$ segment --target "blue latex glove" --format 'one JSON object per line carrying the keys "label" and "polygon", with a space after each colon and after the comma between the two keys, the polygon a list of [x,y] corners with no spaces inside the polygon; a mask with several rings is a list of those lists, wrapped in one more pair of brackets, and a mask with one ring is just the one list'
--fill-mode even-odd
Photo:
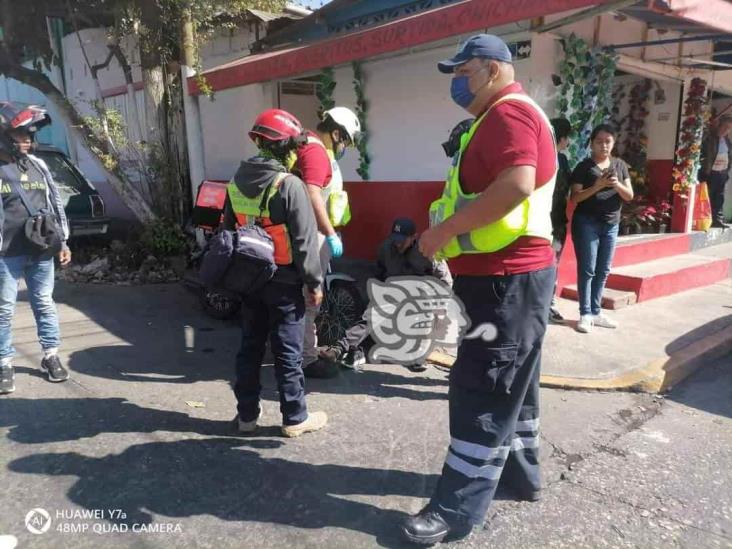
{"label": "blue latex glove", "polygon": [[330,249],[331,256],[335,258],[341,257],[343,253],[343,244],[340,238],[337,234],[333,234],[326,237],[326,241]]}

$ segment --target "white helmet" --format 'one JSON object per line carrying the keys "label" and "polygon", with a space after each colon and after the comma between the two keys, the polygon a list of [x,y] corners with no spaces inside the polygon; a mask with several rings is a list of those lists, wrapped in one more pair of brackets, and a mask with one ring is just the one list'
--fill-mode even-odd
{"label": "white helmet", "polygon": [[346,107],[337,106],[323,113],[323,119],[325,120],[329,117],[337,124],[343,128],[350,138],[351,142],[355,144],[358,139],[361,132],[361,125],[357,116],[353,111]]}

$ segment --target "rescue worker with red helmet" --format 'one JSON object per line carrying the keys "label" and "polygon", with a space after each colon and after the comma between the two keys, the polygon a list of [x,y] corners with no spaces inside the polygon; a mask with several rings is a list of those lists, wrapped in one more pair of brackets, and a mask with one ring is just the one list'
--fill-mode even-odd
{"label": "rescue worker with red helmet", "polygon": [[259,154],[243,162],[229,184],[223,224],[228,230],[237,226],[258,224],[272,237],[275,248],[276,273],[261,291],[244,297],[242,312],[242,340],[236,359],[236,378],[234,390],[237,401],[236,429],[243,433],[253,432],[262,413],[260,374],[267,341],[270,341],[279,393],[283,435],[293,437],[323,428],[328,421],[325,412],[307,412],[302,365],[303,334],[306,304],[311,307],[318,307],[322,299],[321,287],[323,275],[318,254],[317,224],[304,184],[298,177],[289,173],[285,167],[288,159],[305,140],[302,125],[294,116],[284,110],[270,109],[260,113],[248,135],[259,147]]}
{"label": "rescue worker with red helmet", "polygon": [[[0,192],[2,196],[2,207],[0,211],[0,395],[15,391],[15,378],[13,364],[12,329],[11,325],[18,293],[18,280],[24,277],[37,327],[38,337],[43,353],[41,367],[50,382],[63,382],[69,378],[69,373],[59,359],[60,333],[57,309],[53,300],[55,255],[63,267],[71,261],[71,253],[66,243],[69,234],[68,225],[60,193],[46,164],[31,153],[35,132],[52,122],[46,110],[40,107],[0,101]],[[43,243],[43,250],[32,239],[37,234],[53,237],[53,246]],[[29,228],[43,222],[44,233],[29,233]]]}
{"label": "rescue worker with red helmet", "polygon": [[[356,113],[345,107],[337,106],[323,112],[321,121],[314,132],[306,131],[306,142],[298,148],[296,160],[293,171],[298,174],[305,183],[318,226],[318,243],[322,272],[327,274],[331,257],[338,258],[343,254],[343,245],[336,229],[346,224],[350,218],[346,194],[343,189],[343,180],[338,163],[345,153],[348,147],[355,146],[361,134],[361,125]],[[340,370],[333,364],[319,359],[318,352],[317,330],[315,320],[319,313],[319,306],[311,306],[306,311],[305,337],[303,353],[303,364],[306,377],[321,378],[328,378],[336,376]]]}

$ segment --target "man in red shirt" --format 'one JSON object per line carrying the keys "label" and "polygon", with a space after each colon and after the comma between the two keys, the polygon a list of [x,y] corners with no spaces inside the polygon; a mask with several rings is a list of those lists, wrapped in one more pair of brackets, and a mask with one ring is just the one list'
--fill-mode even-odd
{"label": "man in red shirt", "polygon": [[[293,170],[305,183],[313,208],[318,227],[318,244],[322,270],[325,277],[329,269],[330,258],[339,258],[343,252],[343,245],[339,236],[329,218],[327,205],[331,189],[339,190],[343,188],[343,179],[337,162],[343,155],[347,147],[355,145],[360,133],[360,122],[357,116],[347,107],[336,107],[324,112],[322,120],[318,125],[315,132],[306,131],[307,142],[298,149],[296,163]],[[317,378],[334,378],[339,372],[338,365],[318,359],[316,318],[321,307],[312,305],[307,307],[305,319],[305,336],[303,350],[303,370],[306,377]]]}
{"label": "man in red shirt", "polygon": [[[459,235],[462,254],[449,262],[455,276],[454,293],[463,302],[473,330],[488,323],[495,327],[497,336],[489,342],[480,337],[463,340],[450,374],[449,402],[451,443],[438,486],[427,508],[404,523],[401,531],[409,541],[426,544],[437,543],[447,536],[460,537],[468,534],[474,525],[482,523],[500,480],[521,499],[535,501],[539,496],[541,484],[538,461],[540,357],[555,277],[550,211],[557,168],[557,155],[549,119],[514,80],[511,52],[499,37],[484,34],[471,37],[454,57],[437,65],[442,73],[454,73],[450,94],[456,103],[478,118],[477,128],[461,154],[457,168],[462,192],[475,195],[459,204],[454,214],[421,235],[419,248],[426,257],[432,257]],[[481,251],[466,235],[497,223],[520,206],[525,207],[525,228],[511,235],[511,243],[489,253]]]}

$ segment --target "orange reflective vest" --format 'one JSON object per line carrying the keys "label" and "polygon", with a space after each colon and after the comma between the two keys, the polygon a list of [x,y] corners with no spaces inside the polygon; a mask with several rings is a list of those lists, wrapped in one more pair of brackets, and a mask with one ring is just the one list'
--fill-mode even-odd
{"label": "orange reflective vest", "polygon": [[258,195],[251,198],[246,197],[238,188],[233,180],[227,185],[227,190],[237,221],[237,226],[259,225],[267,232],[274,242],[274,260],[277,265],[289,265],[293,263],[292,247],[288,227],[283,223],[273,223],[270,217],[269,202],[277,192],[283,180],[290,174],[286,173],[281,173],[276,176],[276,180]]}

